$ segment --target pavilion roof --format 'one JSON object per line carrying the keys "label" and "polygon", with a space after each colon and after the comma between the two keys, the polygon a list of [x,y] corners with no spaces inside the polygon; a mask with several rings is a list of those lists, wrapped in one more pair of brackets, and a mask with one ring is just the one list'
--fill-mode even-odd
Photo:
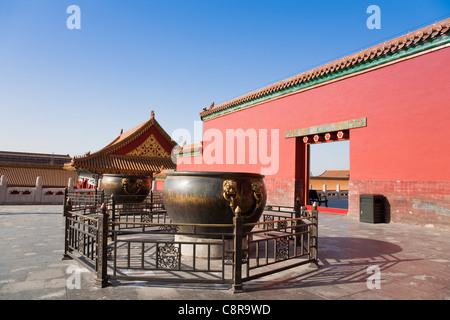
{"label": "pavilion roof", "polygon": [[155,119],[153,110],[151,118],[147,121],[124,133],[123,132],[116,138],[102,149],[96,152],[73,158],[72,162],[64,165],[65,170],[85,170],[97,173],[144,174],[148,174],[160,171],[166,169],[176,169],[176,164],[173,163],[171,156],[172,148],[177,145],[164,130]]}

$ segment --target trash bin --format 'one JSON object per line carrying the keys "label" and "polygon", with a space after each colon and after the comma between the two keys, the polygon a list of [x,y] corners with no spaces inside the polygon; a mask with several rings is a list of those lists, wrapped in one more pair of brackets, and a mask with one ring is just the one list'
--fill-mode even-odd
{"label": "trash bin", "polygon": [[381,223],[385,222],[385,203],[383,195],[371,194],[360,194],[360,222],[373,223]]}

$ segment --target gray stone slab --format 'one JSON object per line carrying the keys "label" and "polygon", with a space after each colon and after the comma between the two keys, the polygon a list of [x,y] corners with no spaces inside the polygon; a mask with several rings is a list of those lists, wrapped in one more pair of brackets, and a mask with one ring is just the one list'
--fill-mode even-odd
{"label": "gray stone slab", "polygon": [[[70,268],[83,268],[76,260],[62,260],[64,232],[62,206],[0,206],[0,300],[133,300],[137,299],[154,300],[361,300],[450,300],[450,252],[448,248],[450,233],[435,229],[429,229],[392,223],[386,224],[372,224],[362,223],[344,215],[327,213],[319,213],[319,251],[320,269],[313,269],[302,266],[244,283],[244,293],[233,294],[226,285],[214,285],[163,283],[154,283],[143,281],[112,281],[111,286],[101,289],[95,287],[95,275],[86,270],[81,273],[80,288],[70,288]],[[366,283],[372,274],[367,270],[373,266],[378,266],[380,271],[380,288],[371,290]]]}

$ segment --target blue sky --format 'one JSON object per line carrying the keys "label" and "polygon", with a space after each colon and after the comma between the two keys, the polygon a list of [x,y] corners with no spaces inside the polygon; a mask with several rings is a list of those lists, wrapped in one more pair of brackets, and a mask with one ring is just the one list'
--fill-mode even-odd
{"label": "blue sky", "polygon": [[[0,150],[78,155],[99,150],[117,136],[122,128],[126,131],[147,120],[154,109],[156,118],[169,134],[180,127],[192,131],[202,109],[214,101],[216,105],[407,32],[448,17],[450,13],[450,1],[416,0],[407,1],[393,0],[289,1],[239,0],[166,0],[162,1],[116,0],[0,0]],[[348,168],[348,146],[336,144],[332,147],[313,149],[313,156],[321,159],[322,149],[332,150],[333,154],[343,154],[331,169]],[[81,8],[81,30],[67,29],[66,22],[70,15],[65,11],[73,3]],[[366,11],[371,4],[381,8],[381,29],[369,30],[365,23],[370,16]],[[316,174],[331,165],[314,160]]]}

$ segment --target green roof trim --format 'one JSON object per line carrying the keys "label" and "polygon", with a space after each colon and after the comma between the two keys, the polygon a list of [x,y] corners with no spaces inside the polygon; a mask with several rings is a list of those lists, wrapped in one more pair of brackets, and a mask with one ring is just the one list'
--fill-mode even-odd
{"label": "green roof trim", "polygon": [[186,157],[190,157],[195,156],[202,155],[202,152],[200,151],[190,151],[192,152],[183,153],[181,152],[177,154],[176,155],[177,158]]}

